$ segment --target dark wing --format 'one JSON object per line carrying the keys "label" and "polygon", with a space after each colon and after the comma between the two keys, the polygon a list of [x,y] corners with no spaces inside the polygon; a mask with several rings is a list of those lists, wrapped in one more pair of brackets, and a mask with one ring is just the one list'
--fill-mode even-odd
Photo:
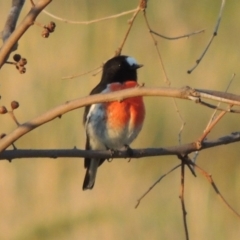
{"label": "dark wing", "polygon": [[[90,166],[91,158],[85,158],[84,161],[84,168],[89,168]],[[87,134],[86,135],[86,143],[85,148],[86,150],[90,150],[91,148],[90,149],[89,138]],[[104,159],[100,159],[99,164],[99,166],[106,160]]]}
{"label": "dark wing", "polygon": [[[89,95],[97,94],[102,92],[106,87],[106,85],[101,83],[101,81],[90,93]],[[87,118],[88,113],[90,109],[91,105],[89,105],[85,107],[83,118],[83,124],[85,125]]]}
{"label": "dark wing", "polygon": [[[104,84],[99,83],[90,93],[90,95],[101,93],[106,87],[106,85]],[[87,120],[87,116],[89,112],[91,105],[89,105],[85,107],[83,118],[83,124],[85,125]],[[86,150],[90,150],[91,149],[89,141],[89,138],[86,132],[86,141],[85,148]],[[85,158],[84,163],[84,167],[87,168],[91,165],[90,164],[91,159],[89,158]],[[100,159],[99,166],[106,160],[104,159]]]}
{"label": "dark wing", "polygon": [[[84,166],[85,168],[89,168],[91,159],[89,158],[85,158],[84,161]],[[89,138],[87,134],[86,135],[86,143],[85,148],[86,150],[90,150]]]}

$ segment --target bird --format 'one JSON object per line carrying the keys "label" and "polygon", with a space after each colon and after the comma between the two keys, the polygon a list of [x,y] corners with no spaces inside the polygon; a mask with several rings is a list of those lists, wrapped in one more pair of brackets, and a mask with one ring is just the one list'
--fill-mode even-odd
{"label": "bird", "polygon": [[[112,151],[116,150],[127,149],[132,150],[129,146],[138,135],[142,128],[145,116],[145,107],[142,96],[137,96],[118,101],[92,104],[85,107],[83,118],[83,123],[85,127],[86,135],[86,141],[85,150],[108,150]],[[119,55],[108,60],[103,66],[102,76],[100,81],[94,89],[90,93],[90,95],[101,93],[107,93],[139,86],[137,82],[137,70],[144,65],[138,64],[134,57],[123,55]],[[83,183],[82,190],[91,190],[94,186],[98,167],[107,159],[88,158],[84,158],[84,166],[86,169],[85,177]]]}

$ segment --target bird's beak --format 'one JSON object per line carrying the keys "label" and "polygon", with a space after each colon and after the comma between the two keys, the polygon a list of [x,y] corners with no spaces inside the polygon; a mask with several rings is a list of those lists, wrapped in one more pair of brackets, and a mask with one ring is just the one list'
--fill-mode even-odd
{"label": "bird's beak", "polygon": [[132,67],[132,69],[136,69],[140,68],[144,66],[143,64],[133,64]]}

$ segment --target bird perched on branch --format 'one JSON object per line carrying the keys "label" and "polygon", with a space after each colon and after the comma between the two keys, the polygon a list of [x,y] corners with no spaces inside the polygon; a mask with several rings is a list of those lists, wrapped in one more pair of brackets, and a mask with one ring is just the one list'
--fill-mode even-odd
{"label": "bird perched on branch", "polygon": [[[86,131],[86,150],[119,150],[124,147],[127,148],[138,135],[142,127],[145,115],[145,109],[142,97],[133,97],[125,99],[121,101],[117,101],[93,104],[85,108],[84,116],[83,119]],[[137,63],[135,59],[130,56],[120,56],[114,57],[106,62],[103,67],[103,71],[101,80],[97,86],[90,92],[90,95],[101,93],[106,93],[134,87],[138,86],[137,79],[137,69],[143,66]],[[86,169],[86,172],[83,184],[83,190],[92,189],[94,185],[98,167],[106,160],[102,159],[85,158],[84,165]]]}

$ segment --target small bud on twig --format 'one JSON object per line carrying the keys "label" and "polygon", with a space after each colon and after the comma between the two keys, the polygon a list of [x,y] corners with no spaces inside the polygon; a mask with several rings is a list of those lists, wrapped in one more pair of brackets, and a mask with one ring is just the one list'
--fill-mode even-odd
{"label": "small bud on twig", "polygon": [[25,58],[21,58],[18,62],[19,67],[20,66],[23,66],[27,64],[27,59]]}
{"label": "small bud on twig", "polygon": [[24,74],[26,72],[26,68],[24,67],[20,67],[19,70],[20,74]]}
{"label": "small bud on twig", "polygon": [[5,106],[1,106],[0,109],[0,114],[6,114],[8,111],[6,107]]}
{"label": "small bud on twig", "polygon": [[4,133],[0,134],[0,139],[4,138],[6,135],[7,134]]}
{"label": "small bud on twig", "polygon": [[54,32],[56,25],[55,23],[51,21],[51,22],[46,25],[44,25],[42,33],[42,35],[44,38],[48,38],[50,34],[50,33]]}
{"label": "small bud on twig", "polygon": [[14,61],[18,62],[21,58],[21,55],[19,54],[15,54],[13,57]]}
{"label": "small bud on twig", "polygon": [[51,32],[54,32],[56,26],[55,22],[53,22],[51,21],[46,27],[49,31],[49,32],[53,33]]}
{"label": "small bud on twig", "polygon": [[49,30],[46,28],[44,28],[41,35],[43,36],[41,37],[48,38],[49,36]]}
{"label": "small bud on twig", "polygon": [[11,63],[15,65],[18,70],[20,74],[22,74],[26,72],[26,68],[24,67],[27,63],[27,59],[26,58],[22,58],[20,54],[15,54],[13,57],[13,58],[15,62],[16,63]]}
{"label": "small bud on twig", "polygon": [[17,109],[19,107],[19,103],[17,101],[13,101],[12,100],[11,105],[12,110]]}

